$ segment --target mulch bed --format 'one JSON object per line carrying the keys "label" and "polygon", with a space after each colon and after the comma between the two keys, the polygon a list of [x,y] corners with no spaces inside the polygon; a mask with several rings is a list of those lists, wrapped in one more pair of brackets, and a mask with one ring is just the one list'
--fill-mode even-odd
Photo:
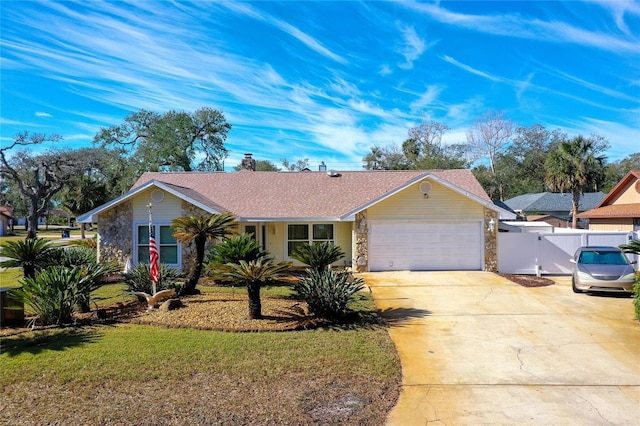
{"label": "mulch bed", "polygon": [[553,280],[546,278],[542,277],[538,277],[534,275],[505,274],[498,274],[504,277],[511,281],[516,283],[524,287],[540,287],[549,286],[555,284]]}
{"label": "mulch bed", "polygon": [[[76,314],[77,325],[120,322],[160,326],[171,328],[187,328],[233,332],[288,331],[311,329],[330,324],[310,314],[305,303],[294,299],[270,297],[261,297],[263,319],[251,319],[249,315],[248,298],[247,294],[213,293],[204,293],[180,298],[183,307],[169,311],[157,309],[148,312],[146,304],[135,300],[115,304],[84,314]],[[0,336],[8,336],[35,330],[42,330],[53,326],[41,327],[14,326],[0,328]],[[27,325],[32,318],[26,318]]]}

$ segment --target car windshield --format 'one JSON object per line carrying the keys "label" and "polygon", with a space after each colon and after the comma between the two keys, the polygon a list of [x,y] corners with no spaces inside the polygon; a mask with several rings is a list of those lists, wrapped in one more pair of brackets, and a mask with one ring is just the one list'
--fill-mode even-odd
{"label": "car windshield", "polygon": [[609,251],[583,251],[580,256],[578,263],[585,264],[605,264],[620,265],[624,265],[628,263],[626,258],[623,253],[619,252]]}

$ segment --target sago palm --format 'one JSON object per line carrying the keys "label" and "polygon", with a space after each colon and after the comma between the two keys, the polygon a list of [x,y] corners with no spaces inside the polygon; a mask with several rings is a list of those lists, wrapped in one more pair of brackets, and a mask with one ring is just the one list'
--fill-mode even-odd
{"label": "sago palm", "polygon": [[236,263],[229,263],[218,266],[218,273],[227,279],[237,281],[246,285],[248,293],[250,318],[255,319],[259,319],[262,317],[261,308],[260,287],[269,282],[275,281],[287,275],[292,266],[292,262],[281,262],[275,263],[272,258],[262,257],[248,262],[243,260]]}
{"label": "sago palm", "polygon": [[604,156],[598,156],[598,148],[593,140],[589,140],[577,135],[573,140],[560,142],[557,149],[549,154],[545,163],[546,173],[545,182],[551,190],[560,192],[569,191],[572,195],[572,227],[576,229],[579,204],[582,192],[586,189],[594,189],[600,186],[604,181]]}
{"label": "sago palm", "polygon": [[38,270],[47,266],[54,248],[51,242],[45,239],[39,238],[24,239],[26,240],[10,241],[4,242],[0,247],[0,255],[9,258],[7,260],[0,262],[0,267],[4,268],[19,267],[23,269],[24,278],[34,278]]}
{"label": "sago palm", "polygon": [[196,257],[189,275],[187,281],[181,290],[181,294],[192,294],[196,292],[196,286],[201,275],[203,267],[206,242],[225,238],[230,235],[234,226],[235,216],[228,212],[218,214],[212,214],[208,216],[198,216],[180,217],[173,220],[171,226],[175,231],[173,234],[177,241],[184,243],[195,243]]}
{"label": "sago palm", "polygon": [[332,242],[322,242],[311,244],[305,243],[300,245],[291,256],[293,258],[309,266],[316,271],[324,271],[333,263],[346,256],[343,250]]}

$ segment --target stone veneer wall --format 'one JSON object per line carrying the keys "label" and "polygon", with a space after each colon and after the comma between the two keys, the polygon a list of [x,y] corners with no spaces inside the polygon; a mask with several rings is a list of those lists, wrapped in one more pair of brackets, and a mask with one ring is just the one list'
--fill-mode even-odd
{"label": "stone veneer wall", "polygon": [[102,262],[113,261],[122,265],[126,264],[127,260],[133,258],[132,250],[134,245],[133,242],[133,206],[130,201],[126,201],[98,215],[97,221],[98,225],[99,241],[98,259]]}
{"label": "stone veneer wall", "polygon": [[354,264],[356,272],[366,272],[368,269],[368,233],[367,214],[365,210],[356,214],[354,226],[355,245],[353,250]]}
{"label": "stone veneer wall", "polygon": [[[499,220],[497,212],[484,208],[484,214],[485,258],[485,270],[489,272],[498,272],[498,267],[497,249],[498,223]],[[492,218],[494,222],[494,230],[489,232],[489,224]]]}

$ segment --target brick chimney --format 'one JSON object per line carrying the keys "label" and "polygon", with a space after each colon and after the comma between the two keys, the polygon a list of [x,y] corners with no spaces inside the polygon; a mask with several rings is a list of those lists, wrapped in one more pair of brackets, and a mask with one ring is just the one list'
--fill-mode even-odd
{"label": "brick chimney", "polygon": [[256,160],[253,159],[251,153],[247,153],[246,152],[245,157],[242,161],[241,165],[241,169],[244,170],[255,171],[256,169]]}

